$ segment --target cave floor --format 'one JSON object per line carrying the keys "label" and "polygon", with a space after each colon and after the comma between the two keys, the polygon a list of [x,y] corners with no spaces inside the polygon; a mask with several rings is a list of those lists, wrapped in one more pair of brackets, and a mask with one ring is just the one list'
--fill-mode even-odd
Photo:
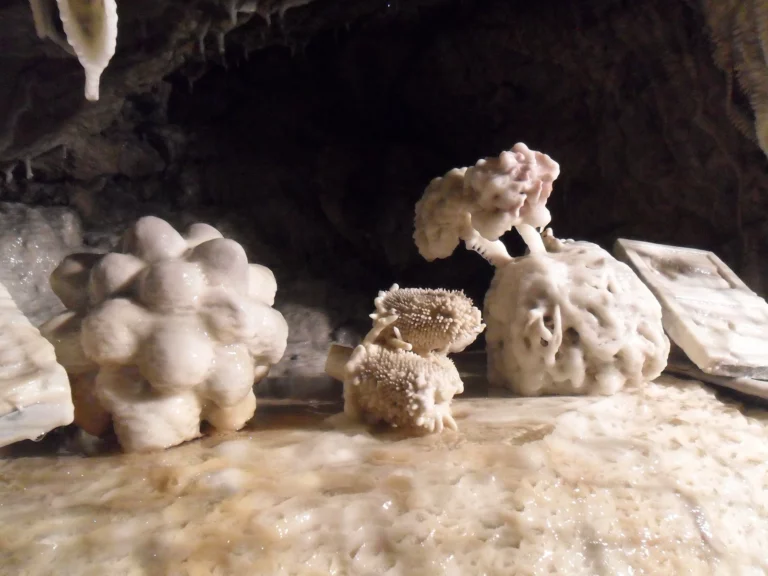
{"label": "cave floor", "polygon": [[492,398],[479,392],[453,402],[460,431],[420,437],[351,425],[337,414],[341,407],[337,402],[261,401],[255,420],[242,432],[209,437],[151,455],[106,454],[87,457],[39,451],[0,459],[0,575],[200,575],[377,574],[397,575],[510,574],[766,574],[768,565],[768,412],[721,399],[701,383],[664,376],[646,387],[603,398]]}

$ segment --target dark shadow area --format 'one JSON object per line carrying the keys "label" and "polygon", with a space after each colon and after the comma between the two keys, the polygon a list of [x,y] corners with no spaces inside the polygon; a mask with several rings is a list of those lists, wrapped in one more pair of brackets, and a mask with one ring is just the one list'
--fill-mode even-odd
{"label": "dark shadow area", "polygon": [[[205,39],[206,57],[191,49],[171,74],[144,92],[129,94],[115,120],[100,132],[34,159],[35,179],[24,180],[22,165],[11,170],[12,181],[0,189],[0,199],[38,204],[69,204],[83,216],[90,235],[108,236],[129,213],[123,205],[133,203],[135,213],[160,212],[226,222],[244,239],[252,258],[275,268],[280,280],[310,277],[368,297],[396,282],[408,286],[462,288],[480,303],[493,271],[483,260],[461,248],[448,260],[428,263],[419,256],[412,241],[414,205],[431,179],[522,142],[551,155],[563,168],[550,201],[556,235],[595,241],[608,248],[618,236],[715,250],[758,292],[762,291],[768,240],[766,232],[768,173],[763,153],[737,131],[724,112],[728,94],[722,73],[714,65],[702,15],[691,4],[654,0],[641,6],[615,0],[529,4],[496,0],[462,2],[423,2],[408,8],[385,4],[347,20],[322,2],[269,27],[258,17],[222,37],[224,53],[217,53],[214,29]],[[512,254],[522,254],[522,244],[513,232],[506,240]],[[327,27],[306,25],[325,9]],[[138,43],[134,29],[125,31],[130,46]],[[203,11],[183,18],[223,17]]]}
{"label": "dark shadow area", "polygon": [[[407,16],[359,25],[349,32],[319,33],[301,52],[278,46],[252,54],[248,62],[233,49],[226,54],[228,67],[217,66],[190,86],[183,70],[169,78],[173,86],[168,105],[168,122],[187,136],[178,174],[194,171],[200,183],[198,203],[247,213],[265,243],[279,249],[289,267],[300,267],[369,294],[397,280],[400,284],[461,288],[480,301],[493,271],[485,262],[460,248],[449,260],[428,264],[420,258],[411,240],[413,207],[432,178],[523,141],[555,158],[563,168],[550,202],[556,234],[595,241],[607,247],[620,236],[715,250],[760,290],[762,269],[743,250],[766,200],[745,195],[744,179],[764,181],[765,160],[759,149],[744,141],[722,112],[716,91],[721,75],[711,64],[700,17],[680,4],[634,8],[618,2],[595,2],[581,8],[488,1],[463,5],[450,3],[422,11],[422,18]],[[512,254],[522,254],[522,242],[512,233],[507,240]],[[659,28],[653,21],[662,13],[677,25]]]}

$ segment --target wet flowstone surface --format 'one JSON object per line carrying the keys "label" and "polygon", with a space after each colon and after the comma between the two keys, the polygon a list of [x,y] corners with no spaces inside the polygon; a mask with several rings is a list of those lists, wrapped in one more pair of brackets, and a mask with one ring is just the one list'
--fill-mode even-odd
{"label": "wet flowstone surface", "polygon": [[768,569],[763,552],[768,544],[768,412],[721,401],[703,385],[664,377],[642,389],[625,389],[613,397],[528,399],[476,396],[453,401],[460,432],[409,438],[395,431],[374,430],[348,425],[337,415],[340,403],[263,400],[253,423],[241,433],[204,439],[153,455],[131,456],[110,453],[89,457],[46,453],[47,446],[25,456],[17,447],[0,465],[0,573],[36,576],[65,573],[270,574],[588,574],[632,571],[637,574],[758,574]]}

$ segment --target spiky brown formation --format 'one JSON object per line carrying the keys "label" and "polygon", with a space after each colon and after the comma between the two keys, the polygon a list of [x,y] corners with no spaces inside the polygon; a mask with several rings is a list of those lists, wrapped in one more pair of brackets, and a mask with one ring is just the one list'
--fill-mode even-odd
{"label": "spiky brown formation", "polygon": [[445,427],[456,430],[457,426],[451,414],[450,403],[454,395],[463,393],[463,384],[454,363],[445,356],[430,353],[426,358],[405,350],[395,350],[376,344],[361,344],[355,350],[346,366],[346,376],[344,383],[345,413],[357,419],[363,417],[371,422],[383,421],[393,426],[407,428],[420,428],[430,432],[440,432]]}
{"label": "spiky brown formation", "polygon": [[342,346],[332,346],[326,364],[326,373],[344,382],[345,413],[354,419],[386,423],[393,426],[439,433],[445,428],[458,429],[451,413],[451,401],[454,395],[462,393],[464,388],[458,371],[446,354],[463,350],[485,329],[480,311],[463,292],[440,289],[399,288],[395,283],[388,291],[380,291],[375,301],[376,312],[371,315],[373,326],[360,345],[353,350]]}
{"label": "spiky brown formation", "polygon": [[375,300],[376,312],[371,316],[375,319],[396,315],[396,319],[389,329],[381,335],[385,338],[392,338],[393,334],[399,333],[399,340],[410,345],[411,350],[417,354],[424,355],[435,351],[445,354],[451,352],[460,352],[470,345],[485,328],[481,316],[481,312],[463,292],[443,289],[400,288],[396,283],[389,291],[381,291]]}

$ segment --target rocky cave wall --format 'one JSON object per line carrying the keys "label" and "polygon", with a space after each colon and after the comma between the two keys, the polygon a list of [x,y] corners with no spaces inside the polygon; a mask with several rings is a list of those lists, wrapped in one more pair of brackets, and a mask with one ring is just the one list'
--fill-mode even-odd
{"label": "rocky cave wall", "polygon": [[[766,226],[768,171],[765,154],[732,122],[733,93],[713,58],[704,14],[697,4],[666,0],[638,3],[616,0],[526,3],[501,0],[397,2],[317,0],[272,18],[240,14],[235,26],[224,8],[212,2],[152,1],[121,2],[118,50],[103,79],[101,99],[94,103],[82,99],[82,71],[76,61],[54,44],[37,39],[26,1],[0,2],[0,165],[7,175],[0,185],[1,281],[26,294],[24,311],[40,320],[54,308],[44,277],[61,255],[80,242],[95,248],[109,245],[123,225],[148,212],[181,224],[200,219],[220,227],[245,245],[252,259],[272,267],[280,284],[278,305],[293,328],[289,351],[267,386],[284,394],[289,375],[330,385],[320,375],[328,340],[356,341],[377,290],[392,284],[464,288],[475,300],[481,300],[493,270],[476,255],[459,249],[451,259],[429,264],[420,259],[411,239],[413,206],[431,178],[522,141],[555,157],[563,169],[550,202],[555,233],[609,245],[620,236],[715,250],[759,293],[768,287]],[[33,260],[37,267],[20,275],[19,264]],[[510,252],[522,254],[522,246],[511,238]]]}

